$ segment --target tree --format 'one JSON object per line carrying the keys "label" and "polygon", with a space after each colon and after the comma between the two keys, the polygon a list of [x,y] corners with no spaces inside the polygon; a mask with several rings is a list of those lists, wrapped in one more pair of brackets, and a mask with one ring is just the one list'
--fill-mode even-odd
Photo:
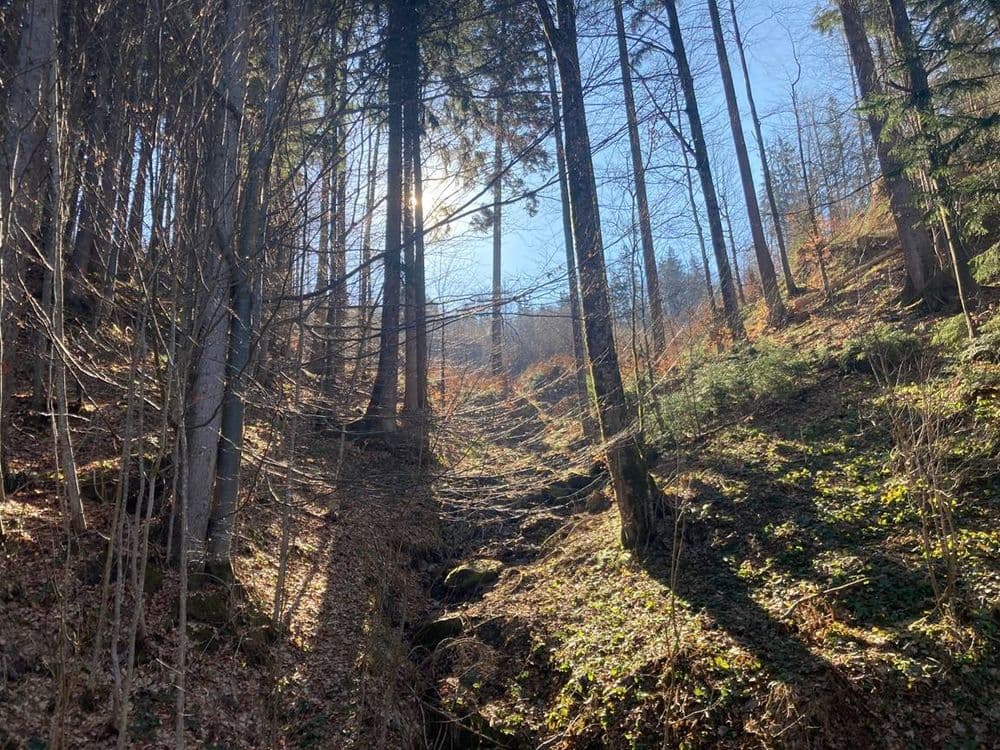
{"label": "tree", "polygon": [[187,476],[188,504],[184,533],[187,560],[199,570],[205,565],[206,542],[212,510],[226,383],[230,293],[233,271],[231,259],[234,249],[238,192],[240,123],[236,114],[242,111],[245,97],[247,20],[243,0],[226,2],[219,25],[221,42],[219,77],[216,87],[219,93],[206,135],[208,154],[205,190],[209,233],[198,261],[204,296],[197,339],[200,343],[189,392],[186,418],[188,451]]}
{"label": "tree", "polygon": [[639,135],[636,108],[632,83],[631,63],[626,39],[622,0],[614,0],[614,7],[619,63],[622,81],[634,185],[642,250],[643,266],[652,325],[653,341],[657,351],[654,357],[661,354],[666,344],[662,296],[658,277],[656,256],[653,240],[643,158]]}
{"label": "tree", "polygon": [[709,300],[713,318],[717,317],[718,311],[712,281],[711,273],[702,224],[695,196],[689,156],[689,151],[687,142],[683,135],[682,125],[680,115],[679,101],[676,106],[678,121],[678,133],[683,162],[684,175],[689,205],[696,231],[700,251],[706,291]]}
{"label": "tree", "polygon": [[898,45],[902,63],[907,73],[909,103],[916,115],[918,142],[925,152],[929,167],[930,196],[938,217],[946,242],[955,277],[957,292],[970,339],[977,334],[970,312],[971,302],[969,295],[974,289],[974,283],[968,268],[968,259],[952,199],[952,193],[945,169],[945,160],[942,155],[938,119],[928,78],[912,28],[905,0],[888,0],[892,33]]}
{"label": "tree", "polygon": [[812,237],[815,248],[817,263],[820,271],[825,298],[829,301],[831,297],[831,292],[822,251],[822,238],[816,209],[813,189],[807,164],[804,135],[805,135],[805,126],[802,120],[797,93],[797,88],[801,79],[801,66],[796,56],[797,74],[795,80],[791,82],[791,94],[798,150],[799,162],[808,216],[812,232]]}
{"label": "tree", "polygon": [[767,153],[754,97],[741,33],[734,0],[730,0],[730,10],[736,46],[738,51],[743,75],[747,100],[749,107],[760,158],[764,184],[779,252],[779,256],[787,292],[790,297],[799,293],[792,274],[783,230],[777,206]]}
{"label": "tree", "polygon": [[22,289],[24,264],[21,257],[38,231],[35,205],[30,197],[46,194],[46,147],[48,107],[46,78],[49,63],[55,53],[54,16],[55,8],[52,0],[30,0],[22,4],[21,30],[11,77],[5,85],[5,121],[3,132],[3,152],[0,164],[0,309],[0,455],[0,481],[5,484],[10,480],[7,453],[11,424],[12,375],[16,352],[15,344],[17,322],[24,307],[25,297]]}
{"label": "tree", "polygon": [[387,68],[388,86],[387,119],[388,140],[385,213],[385,242],[382,316],[380,325],[378,361],[376,374],[365,415],[359,427],[366,431],[392,433],[396,431],[396,413],[398,393],[398,356],[401,277],[400,257],[402,240],[403,116],[402,108],[408,93],[408,76],[415,75],[416,71],[406,69],[406,27],[414,21],[411,4],[405,0],[391,0],[388,5],[388,18],[384,42],[384,54]]}
{"label": "tree", "polygon": [[[491,370],[495,377],[505,373],[503,361],[504,302],[503,279],[503,222],[505,205],[520,195],[529,214],[535,211],[535,199],[530,191],[525,195],[524,174],[548,165],[547,155],[539,145],[544,129],[549,126],[548,97],[544,96],[544,64],[540,31],[529,4],[513,4],[504,0],[480,0],[479,15],[469,32],[467,69],[468,82],[462,85],[476,87],[459,94],[465,105],[462,125],[465,132],[459,139],[460,160],[483,166],[491,193],[491,203],[475,219],[474,226],[492,232],[491,319]],[[480,169],[471,169],[470,183],[479,177]]]}
{"label": "tree", "polygon": [[678,18],[675,0],[662,0],[668,14],[668,24],[673,53],[685,102],[685,109],[689,123],[695,167],[699,175],[719,279],[720,294],[723,302],[723,309],[731,336],[735,342],[744,342],[747,337],[736,299],[736,294],[727,254],[718,199],[713,178],[693,79]]}
{"label": "tree", "polygon": [[425,415],[428,407],[426,301],[424,274],[424,238],[422,156],[421,143],[422,133],[420,91],[421,58],[418,32],[419,22],[416,17],[406,32],[406,65],[415,72],[407,78],[408,89],[403,109],[404,121],[404,165],[409,189],[404,206],[406,262],[405,276],[406,320],[406,348],[404,410],[409,418],[415,421],[420,434],[420,445],[426,437]]}
{"label": "tree", "polygon": [[737,100],[717,4],[717,0],[707,0],[719,65],[721,73],[733,139],[760,278],[768,311],[768,319],[771,325],[779,326],[784,323],[787,315],[780,293],[774,267],[764,234],[753,177],[751,169]]}
{"label": "tree", "polygon": [[279,78],[280,35],[276,10],[270,6],[264,13],[266,35],[265,60],[266,89],[259,137],[248,154],[245,185],[243,189],[239,234],[232,267],[230,330],[226,368],[226,389],[222,405],[219,449],[214,503],[208,529],[208,564],[211,573],[226,580],[232,577],[230,557],[243,451],[245,395],[252,340],[251,318],[253,305],[250,266],[257,261],[264,230],[268,178],[278,136],[278,116],[282,109],[288,77]]}
{"label": "tree", "polygon": [[583,434],[591,442],[599,442],[599,426],[595,420],[593,412],[593,403],[587,379],[587,365],[577,267],[574,255],[573,232],[570,207],[559,95],[555,75],[551,46],[546,43],[546,68],[552,113],[553,129],[562,214],[564,245],[565,251],[574,361],[574,372],[578,406]]}
{"label": "tree", "polygon": [[610,474],[621,519],[621,543],[627,550],[643,550],[654,536],[654,493],[640,436],[634,432],[618,362],[606,273],[595,177],[583,95],[583,87],[577,45],[575,0],[557,0],[555,19],[546,0],[535,0],[557,63],[562,85],[562,118],[565,136],[566,167],[575,250],[580,277],[583,316],[590,367],[598,404],[598,416]]}

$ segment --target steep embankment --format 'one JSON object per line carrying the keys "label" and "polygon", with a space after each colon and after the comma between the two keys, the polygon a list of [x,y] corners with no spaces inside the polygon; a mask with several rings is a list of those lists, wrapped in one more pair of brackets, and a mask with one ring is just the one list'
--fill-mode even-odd
{"label": "steep embankment", "polygon": [[[188,603],[185,733],[187,748],[351,748],[420,746],[420,711],[411,686],[414,680],[402,631],[424,605],[418,569],[439,547],[437,518],[426,474],[386,453],[340,446],[336,437],[317,435],[299,446],[290,494],[285,491],[284,468],[272,465],[265,433],[255,430],[247,446],[259,473],[240,519],[240,543],[235,564],[238,587],[205,584],[192,591]],[[0,748],[45,748],[55,714],[63,715],[69,748],[113,748],[118,737],[112,722],[112,671],[102,650],[99,670],[92,670],[93,640],[98,621],[106,537],[91,531],[68,550],[50,477],[26,440],[16,456],[26,482],[2,507],[6,528],[0,585]],[[178,575],[165,561],[166,545],[154,528],[144,578],[144,617],[139,627],[126,747],[132,748],[174,747],[176,691]],[[110,529],[116,475],[113,456],[98,455],[99,442],[81,445],[90,529]],[[105,647],[116,637],[124,672],[133,607],[128,592],[121,601],[120,625],[109,615],[102,630]],[[287,533],[284,626],[275,629],[272,617],[284,529]],[[95,425],[114,413],[114,404],[97,398],[87,418]],[[44,426],[21,423],[17,426],[44,441]],[[60,656],[60,624],[65,624],[67,650]],[[113,600],[118,577],[117,563],[112,570],[110,594]],[[62,679],[66,701],[61,710],[57,702]],[[125,557],[126,577],[133,575],[132,559]]]}

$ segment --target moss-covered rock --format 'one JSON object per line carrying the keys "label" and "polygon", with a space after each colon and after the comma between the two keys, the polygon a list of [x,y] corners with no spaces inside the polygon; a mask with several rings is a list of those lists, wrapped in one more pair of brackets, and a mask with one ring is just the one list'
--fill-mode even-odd
{"label": "moss-covered rock", "polygon": [[492,559],[478,559],[452,569],[446,576],[444,580],[444,587],[454,595],[461,596],[470,594],[493,583],[498,579],[503,566],[500,561]]}
{"label": "moss-covered rock", "polygon": [[187,605],[187,616],[189,620],[216,626],[225,625],[229,619],[229,601],[227,589],[219,588],[214,590],[193,592],[189,594]]}
{"label": "moss-covered rock", "polygon": [[415,631],[411,639],[413,647],[421,647],[433,651],[443,641],[449,638],[454,638],[461,634],[464,628],[463,619],[458,615],[444,615],[421,625]]}

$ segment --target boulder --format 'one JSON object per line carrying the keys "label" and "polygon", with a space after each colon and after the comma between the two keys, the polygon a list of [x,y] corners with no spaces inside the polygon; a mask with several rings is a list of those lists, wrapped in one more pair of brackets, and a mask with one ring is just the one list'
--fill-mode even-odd
{"label": "boulder", "polygon": [[497,581],[503,565],[500,561],[492,559],[479,559],[458,566],[452,569],[446,576],[443,583],[445,588],[453,594],[461,596],[470,594]]}
{"label": "boulder", "polygon": [[222,587],[213,590],[190,592],[187,601],[187,614],[188,620],[215,626],[225,625],[229,619],[229,601],[228,592]]}
{"label": "boulder", "polygon": [[462,633],[464,626],[462,619],[459,615],[444,615],[421,625],[416,629],[411,639],[413,647],[423,647],[430,651],[436,649],[441,642],[447,639],[456,637]]}

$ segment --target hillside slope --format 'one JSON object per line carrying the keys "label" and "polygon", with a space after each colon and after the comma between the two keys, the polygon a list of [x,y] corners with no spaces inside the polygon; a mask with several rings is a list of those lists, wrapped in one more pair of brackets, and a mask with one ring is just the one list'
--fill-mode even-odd
{"label": "hillside slope", "polygon": [[[663,496],[659,541],[640,559],[622,552],[597,450],[581,441],[566,364],[552,361],[527,372],[511,391],[474,375],[454,384],[433,441],[438,461],[423,469],[377,446],[344,445],[336,432],[305,434],[293,473],[274,457],[266,416],[257,415],[248,448],[258,472],[241,517],[236,586],[202,585],[188,599],[187,746],[219,748],[375,748],[932,747],[996,747],[1000,717],[1000,486],[997,469],[1000,411],[999,319],[987,296],[980,343],[967,346],[958,317],[925,318],[896,306],[888,291],[900,270],[884,258],[849,274],[830,305],[816,291],[793,301],[794,322],[779,333],[757,334],[753,352],[717,353],[698,334],[678,341],[642,414],[658,458],[654,473]],[[113,746],[112,672],[91,667],[107,539],[91,532],[68,548],[44,450],[46,421],[24,411],[14,456],[23,481],[3,508],[6,531],[0,587],[0,748],[44,748],[54,715],[64,716],[73,748]],[[126,557],[111,568],[111,594],[121,568],[145,582],[126,747],[172,747],[175,724],[178,578],[161,535],[153,534],[146,568]],[[891,404],[916,395],[929,398],[926,424],[936,429],[952,524],[955,590],[940,597],[949,569],[939,552],[925,557],[921,476],[907,468]],[[118,404],[98,383],[86,383],[79,456],[92,528],[111,528]],[[126,595],[119,622],[104,622],[104,643],[115,637],[124,662],[134,607]],[[284,535],[289,545],[283,623],[275,628],[272,615]]]}
{"label": "hillside slope", "polygon": [[[575,500],[556,493],[542,517],[565,516],[537,539],[538,520],[521,520],[466,553],[482,569],[484,557],[504,559],[497,584],[441,594],[451,632],[424,661],[443,714],[441,735],[444,747],[577,748],[727,747],[1000,747],[1000,359],[1000,318],[985,313],[982,343],[967,347],[960,317],[928,319],[896,306],[887,289],[896,261],[883,258],[844,282],[830,305],[816,293],[795,300],[795,324],[755,342],[753,354],[714,355],[695,342],[671,365],[656,405],[645,408],[651,431],[660,435],[657,481],[664,494],[660,539],[641,560],[618,549],[617,512],[588,487]],[[923,428],[939,439],[938,470],[954,530],[944,540],[954,554],[955,591],[935,596],[949,575],[921,488],[928,477],[914,470],[901,435],[899,401],[919,394]],[[524,550],[525,537],[541,543],[505,560],[504,550]]]}

